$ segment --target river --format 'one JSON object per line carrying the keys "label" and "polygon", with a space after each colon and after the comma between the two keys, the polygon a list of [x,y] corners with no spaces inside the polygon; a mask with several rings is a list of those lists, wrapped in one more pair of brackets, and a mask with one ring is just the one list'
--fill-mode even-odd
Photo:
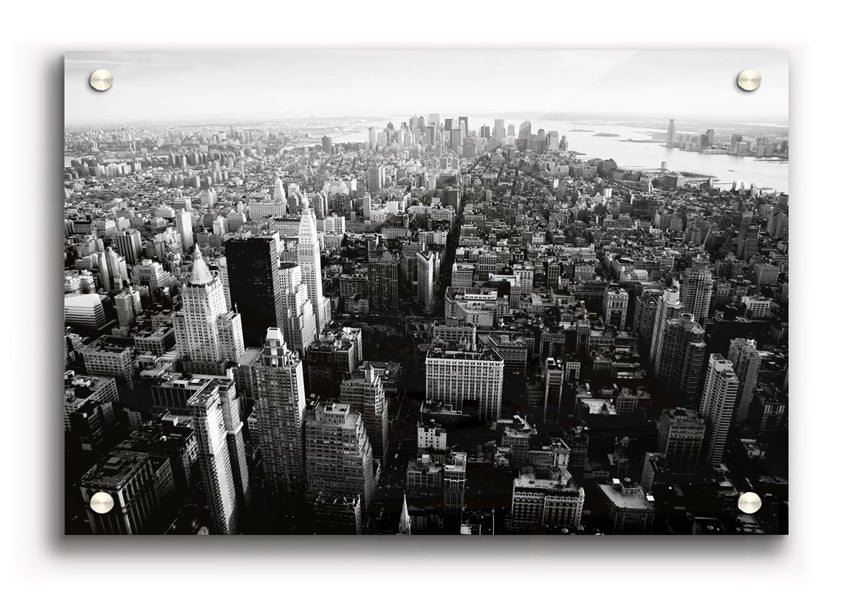
{"label": "river", "polygon": [[[780,192],[788,192],[788,161],[758,160],[752,157],[741,157],[723,154],[705,154],[668,148],[660,143],[637,143],[623,140],[653,140],[653,132],[663,134],[664,130],[639,127],[604,121],[578,122],[531,120],[533,135],[540,129],[558,131],[559,135],[566,135],[570,150],[584,154],[588,158],[612,158],[621,168],[640,169],[658,169],[665,161],[669,170],[697,173],[717,177],[716,186],[727,187],[734,181],[775,189]],[[382,121],[364,122],[362,130],[334,139],[334,142],[368,142],[368,126],[383,128],[391,120],[397,128],[407,118],[395,116]],[[493,128],[493,119],[469,117],[469,128],[476,130],[485,124]],[[514,124],[517,134],[521,120],[505,119],[505,127]],[[595,135],[598,133],[616,134],[617,137]]]}

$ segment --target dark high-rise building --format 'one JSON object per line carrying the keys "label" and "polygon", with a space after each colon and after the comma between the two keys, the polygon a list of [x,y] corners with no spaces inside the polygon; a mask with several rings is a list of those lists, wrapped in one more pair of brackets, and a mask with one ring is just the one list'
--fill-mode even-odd
{"label": "dark high-rise building", "polygon": [[695,411],[683,408],[667,409],[662,413],[658,427],[658,449],[666,458],[667,466],[675,472],[691,472],[696,469],[699,464],[706,428],[705,420]]}
{"label": "dark high-rise building", "polygon": [[278,275],[279,262],[276,233],[269,237],[254,237],[228,240],[225,245],[231,299],[235,309],[242,317],[243,338],[246,346],[262,347],[268,327],[285,328],[285,308],[279,288],[280,282]]}
{"label": "dark high-rise building", "polygon": [[749,223],[747,224],[742,224],[737,239],[737,256],[745,261],[758,252],[758,236],[759,228],[758,224]]}
{"label": "dark high-rise building", "polygon": [[380,313],[398,310],[398,261],[391,255],[386,255],[382,258],[368,262],[368,292],[369,310],[373,313]]}
{"label": "dark high-rise building", "polygon": [[326,330],[308,347],[306,357],[309,390],[311,394],[319,394],[323,399],[339,397],[340,385],[343,380],[349,378],[362,359],[362,331],[358,328],[343,327],[337,330]]}

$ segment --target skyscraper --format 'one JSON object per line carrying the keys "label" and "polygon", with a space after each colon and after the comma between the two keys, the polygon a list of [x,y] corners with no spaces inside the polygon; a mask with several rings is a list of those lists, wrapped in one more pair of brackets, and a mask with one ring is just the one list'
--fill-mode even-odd
{"label": "skyscraper", "polygon": [[616,325],[620,330],[625,329],[629,303],[629,297],[628,292],[619,288],[606,290],[605,294],[604,315],[606,323],[612,324]]}
{"label": "skyscraper", "polygon": [[758,375],[761,363],[761,355],[757,349],[755,340],[743,338],[736,338],[731,341],[729,351],[729,360],[733,365],[736,374],[739,380],[739,392],[736,407],[735,422],[738,427],[742,427],[747,420],[754,393],[758,380]]}
{"label": "skyscraper", "polygon": [[691,313],[681,313],[678,318],[668,319],[661,331],[658,347],[658,368],[656,375],[659,381],[682,394],[687,401],[695,400],[702,372],[706,346],[704,342],[704,330],[696,323]]}
{"label": "skyscraper", "polygon": [[298,352],[300,356],[304,357],[308,347],[315,340],[317,333],[316,328],[317,324],[308,293],[307,285],[302,281],[302,274],[301,267],[294,263],[282,263],[278,273],[281,280],[281,289],[283,296],[285,315],[284,328],[283,332],[286,343],[291,350]]}
{"label": "skyscraper", "polygon": [[417,294],[419,303],[426,313],[431,313],[434,305],[434,290],[436,275],[436,254],[429,251],[419,251],[416,255],[418,264],[417,269]]}
{"label": "skyscraper", "polygon": [[682,306],[683,311],[694,315],[697,323],[704,325],[709,316],[709,311],[714,281],[711,272],[708,268],[694,267],[686,270],[683,277],[681,295]]}
{"label": "skyscraper", "polygon": [[733,364],[719,354],[710,354],[709,361],[699,413],[706,421],[707,426],[706,437],[706,447],[704,458],[708,465],[715,466],[722,462],[733,417],[739,386],[739,381],[734,371]]}
{"label": "skyscraper", "polygon": [[385,167],[381,165],[374,165],[367,168],[367,189],[371,192],[376,193],[383,189],[385,185]]}
{"label": "skyscraper", "polygon": [[361,414],[373,451],[373,456],[380,458],[382,462],[386,461],[389,441],[388,436],[388,408],[385,393],[381,379],[377,371],[367,362],[362,372],[357,372],[349,379],[343,380],[340,386],[340,402],[349,405],[352,410]]}
{"label": "skyscraper", "polygon": [[666,143],[666,147],[671,148],[675,146],[676,140],[676,123],[674,119],[670,119],[668,123],[667,132]]}
{"label": "skyscraper", "polygon": [[560,416],[565,374],[562,361],[558,359],[547,356],[544,372],[544,422],[550,423],[554,423],[558,422]]}
{"label": "skyscraper", "polygon": [[740,227],[737,242],[737,257],[745,261],[758,252],[758,241],[759,225],[751,223],[742,223]]}
{"label": "skyscraper", "polygon": [[256,413],[259,431],[259,442],[267,488],[274,494],[296,495],[303,489],[305,473],[304,465],[303,426],[306,409],[305,388],[302,362],[298,355],[288,349],[279,328],[269,328],[262,352],[250,367],[256,395]]}
{"label": "skyscraper", "polygon": [[316,323],[316,332],[320,334],[330,319],[330,302],[323,294],[321,260],[321,256],[315,219],[313,214],[305,203],[302,207],[301,218],[298,233],[297,258],[301,271],[302,281],[306,284],[308,296],[312,305]]}
{"label": "skyscraper", "polygon": [[277,247],[277,232],[268,237],[233,238],[227,241],[225,247],[231,298],[234,308],[241,314],[244,341],[247,346],[261,347],[268,327],[284,327],[284,304],[281,300],[280,283],[278,275],[279,261]]}
{"label": "skyscraper", "polygon": [[680,300],[678,283],[674,282],[673,286],[664,291],[663,295],[657,301],[650,351],[650,362],[655,373],[660,370],[659,356],[660,358],[660,345],[663,335],[663,330],[667,323],[668,319],[676,318],[682,310],[683,306]]}
{"label": "skyscraper", "polygon": [[218,274],[213,275],[208,268],[196,245],[194,253],[192,270],[189,279],[182,287],[181,295],[183,304],[181,310],[174,314],[173,321],[179,355],[186,361],[186,370],[207,374],[223,373],[223,364],[228,363],[236,363],[244,352],[244,346],[241,316],[227,309],[223,284]]}
{"label": "skyscraper", "polygon": [[368,292],[369,309],[371,313],[378,313],[393,312],[398,310],[398,276],[399,262],[393,254],[386,253],[379,258],[370,261],[367,266]]}
{"label": "skyscraper", "polygon": [[362,359],[362,331],[358,328],[344,328],[324,331],[308,348],[306,358],[308,377],[309,390],[311,394],[318,394],[326,399],[338,397],[341,382],[350,377]]}
{"label": "skyscraper", "polygon": [[506,134],[505,129],[505,124],[504,119],[495,119],[494,121],[493,136],[497,141],[501,142],[502,138],[504,138]]}
{"label": "skyscraper", "polygon": [[286,202],[286,198],[284,188],[282,181],[280,177],[276,177],[274,182],[273,197],[274,202],[279,204],[283,204]]}
{"label": "skyscraper", "polygon": [[305,435],[307,490],[308,496],[317,497],[321,492],[360,495],[362,514],[366,515],[374,494],[375,485],[371,446],[360,414],[352,411],[347,404],[321,402],[306,418]]}
{"label": "skyscraper", "polygon": [[198,441],[198,460],[211,518],[210,526],[212,532],[218,534],[234,534],[238,532],[238,521],[239,517],[237,493],[227,441],[227,433],[222,402],[215,379],[210,379],[201,389],[188,399],[187,404],[193,418],[193,424]]}
{"label": "skyscraper", "polygon": [[182,244],[184,250],[192,247],[194,243],[192,215],[191,211],[181,209],[175,216],[176,220],[177,230],[180,235]]}
{"label": "skyscraper", "polygon": [[249,478],[242,420],[240,414],[240,404],[237,393],[235,380],[230,377],[219,377],[215,379],[218,385],[218,391],[221,401],[226,439],[236,495],[237,504],[240,514],[245,514],[250,504]]}

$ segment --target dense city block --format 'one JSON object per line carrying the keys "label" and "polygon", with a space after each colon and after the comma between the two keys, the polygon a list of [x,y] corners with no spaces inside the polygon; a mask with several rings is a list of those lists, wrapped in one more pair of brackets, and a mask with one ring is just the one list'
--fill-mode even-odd
{"label": "dense city block", "polygon": [[[341,120],[66,128],[64,182],[65,531],[72,534],[463,534],[468,535],[785,534],[788,516],[788,195],[773,188],[659,167],[639,170],[570,150],[570,130],[550,131],[497,118],[475,128],[466,116],[431,114],[369,126]],[[780,160],[788,157],[788,139],[712,128],[701,134],[682,134],[674,121],[662,121],[656,143],[675,152],[698,152]],[[745,491],[757,493],[763,505],[754,515],[739,510],[738,499]]]}

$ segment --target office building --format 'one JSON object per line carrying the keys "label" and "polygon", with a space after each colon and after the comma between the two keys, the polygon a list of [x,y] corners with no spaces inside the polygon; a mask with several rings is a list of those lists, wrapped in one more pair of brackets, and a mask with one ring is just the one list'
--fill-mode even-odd
{"label": "office building", "polygon": [[743,338],[736,338],[731,341],[728,355],[739,381],[739,389],[735,412],[735,425],[740,428],[747,422],[753,397],[758,381],[758,376],[762,360],[761,353],[757,350],[755,340]]}
{"label": "office building", "polygon": [[705,420],[694,410],[681,408],[663,410],[660,418],[658,428],[658,449],[666,458],[667,466],[675,472],[692,472],[696,470],[700,462],[706,428]]}
{"label": "office building", "polygon": [[115,379],[111,377],[90,376],[80,375],[71,370],[64,373],[64,427],[75,449],[85,452],[98,452],[103,449],[114,432],[117,423],[115,413],[119,397]]}
{"label": "office building", "polygon": [[388,406],[381,378],[376,370],[367,362],[364,370],[353,373],[351,379],[346,379],[341,382],[339,397],[341,403],[349,405],[352,410],[361,414],[372,449],[374,458],[380,458],[382,463],[386,462],[389,445],[388,428]]}
{"label": "office building", "polygon": [[564,528],[572,529],[580,526],[585,497],[584,488],[576,485],[568,471],[560,470],[545,478],[538,477],[532,473],[524,473],[514,478],[509,525],[510,530],[519,533],[541,533],[560,530]]}
{"label": "office building", "polygon": [[132,389],[134,385],[133,378],[134,371],[133,362],[133,347],[120,339],[107,336],[102,336],[84,347],[81,352],[85,368],[87,374],[94,376],[98,375],[114,377],[118,382]]}
{"label": "office building", "polygon": [[719,465],[723,460],[729,432],[731,427],[739,388],[739,382],[734,370],[734,365],[719,354],[710,354],[709,361],[699,413],[706,421],[706,429],[704,461],[711,466]]}
{"label": "office building", "polygon": [[434,305],[434,295],[437,273],[436,253],[429,251],[421,251],[416,254],[418,264],[417,269],[417,295],[419,303],[425,312],[429,314],[433,311]]}
{"label": "office building", "polygon": [[118,444],[115,449],[144,453],[165,458],[170,460],[175,492],[180,499],[186,496],[195,485],[195,465],[198,459],[198,445],[191,418],[167,414],[160,419],[146,423],[129,433],[129,437]]}
{"label": "office building", "polygon": [[297,260],[298,264],[301,268],[301,277],[307,288],[307,293],[313,308],[316,324],[316,331],[320,333],[331,319],[331,312],[329,299],[324,296],[322,280],[321,259],[321,249],[319,244],[315,214],[308,208],[306,201],[302,207],[298,233]]}
{"label": "office building", "polygon": [[317,322],[309,296],[307,284],[302,280],[302,273],[301,266],[294,263],[282,263],[278,273],[281,281],[280,286],[283,295],[284,311],[284,325],[283,332],[286,343],[289,348],[304,357],[307,349],[317,336]]}
{"label": "office building", "polygon": [[709,316],[709,308],[711,303],[714,280],[710,270],[704,268],[695,267],[686,270],[683,277],[681,293],[682,311],[688,313],[693,314],[697,323],[704,325]]}
{"label": "office building", "polygon": [[676,143],[676,124],[675,120],[671,119],[668,122],[667,132],[666,139],[666,147],[671,148],[675,147]]}
{"label": "office building", "polygon": [[308,348],[306,358],[308,378],[308,386],[310,394],[319,394],[323,399],[332,398],[338,398],[341,382],[350,377],[363,359],[362,348],[362,331],[358,328],[343,327],[324,331]]}
{"label": "office building", "polygon": [[181,287],[182,309],[173,315],[174,330],[179,356],[184,359],[186,371],[208,374],[223,373],[225,364],[237,364],[244,351],[242,320],[241,315],[228,310],[222,282],[218,276],[211,273],[196,246],[194,251],[193,264],[189,280]]}
{"label": "office building", "polygon": [[276,232],[269,237],[232,238],[225,243],[225,250],[231,299],[234,309],[241,317],[243,337],[245,346],[261,347],[263,343],[267,329],[271,327],[284,328],[284,304],[281,300],[278,251],[278,235]]}
{"label": "office building", "polygon": [[351,495],[320,491],[313,503],[313,516],[315,527],[314,533],[336,535],[359,535],[363,533],[363,519],[361,507],[361,496],[357,494]]}
{"label": "office building", "polygon": [[490,348],[479,351],[455,349],[450,347],[434,346],[428,352],[426,358],[426,401],[442,404],[450,404],[455,411],[462,411],[477,404],[476,412],[479,419],[491,421],[499,419],[501,410],[504,360]]}
{"label": "office building", "polygon": [[663,335],[663,331],[669,320],[677,318],[683,309],[683,304],[680,300],[679,288],[675,281],[673,287],[667,289],[657,301],[650,347],[650,361],[653,372],[658,373],[661,367],[660,360],[660,346]]}
{"label": "office building", "polygon": [[216,380],[211,378],[204,383],[201,388],[187,400],[187,406],[190,411],[198,441],[198,462],[210,514],[210,531],[215,534],[235,534],[239,532],[239,515],[238,496],[228,444],[225,411],[229,410],[223,404]]}
{"label": "office building", "polygon": [[[174,482],[169,459],[140,452],[116,450],[105,455],[81,477],[79,488],[86,511],[87,519],[93,534],[130,535],[160,533],[164,532],[164,524],[157,514],[174,492]],[[107,494],[112,498],[113,508],[104,513],[97,512],[91,509],[92,496],[99,493]]]}
{"label": "office building", "polygon": [[142,252],[142,241],[140,232],[134,229],[116,232],[112,237],[112,241],[116,248],[119,255],[121,255],[129,265],[135,265],[139,262]]}
{"label": "office building", "polygon": [[627,478],[622,480],[614,478],[610,484],[600,484],[599,488],[603,495],[603,499],[608,515],[611,520],[611,533],[618,534],[647,534],[652,532],[655,514],[654,499],[652,495],[646,493],[641,486]]}
{"label": "office building", "polygon": [[86,294],[64,295],[64,318],[67,325],[90,331],[98,331],[104,328],[107,323],[101,297],[95,293],[90,293]]}
{"label": "office building", "polygon": [[688,402],[695,402],[698,392],[698,386],[702,376],[706,350],[704,339],[705,331],[694,321],[694,316],[688,313],[681,313],[678,318],[668,319],[661,330],[657,348],[658,350],[656,376],[661,383],[676,391]]}
{"label": "office building", "polygon": [[447,447],[447,433],[445,428],[431,420],[429,423],[417,425],[417,449],[445,451]]}
{"label": "office building", "polygon": [[375,482],[372,450],[361,414],[351,411],[348,405],[344,404],[320,402],[313,411],[306,414],[305,434],[307,494],[315,498],[320,492],[360,496],[361,514],[367,514],[374,494]]}
{"label": "office building", "polygon": [[179,234],[183,249],[187,250],[194,245],[193,222],[193,213],[189,210],[182,209],[177,212],[175,216],[177,232]]}
{"label": "office building", "polygon": [[305,478],[303,439],[303,426],[306,410],[305,386],[302,361],[297,354],[289,350],[280,331],[275,328],[269,328],[263,350],[250,367],[256,398],[255,412],[258,428],[258,439],[253,443],[260,448],[266,480],[266,489],[273,494],[282,494],[294,497],[302,491]]}
{"label": "office building", "polygon": [[437,507],[447,513],[459,514],[463,511],[465,499],[467,454],[463,452],[451,452],[444,453],[420,453],[417,458],[408,462],[405,491],[408,497],[419,505]]}
{"label": "office building", "polygon": [[386,253],[378,259],[370,260],[367,266],[367,293],[370,313],[379,314],[389,312],[396,312],[398,308],[398,279],[399,261],[393,255]]}
{"label": "office building", "polygon": [[627,291],[618,288],[605,291],[604,317],[606,323],[615,325],[620,330],[625,330],[629,304],[629,296]]}
{"label": "office building", "polygon": [[737,257],[745,261],[749,260],[749,258],[758,253],[758,243],[759,225],[754,223],[742,223],[739,232],[737,240]]}
{"label": "office building", "polygon": [[547,357],[544,367],[544,422],[551,423],[555,423],[559,421],[561,413],[565,371],[561,360],[550,357]]}

